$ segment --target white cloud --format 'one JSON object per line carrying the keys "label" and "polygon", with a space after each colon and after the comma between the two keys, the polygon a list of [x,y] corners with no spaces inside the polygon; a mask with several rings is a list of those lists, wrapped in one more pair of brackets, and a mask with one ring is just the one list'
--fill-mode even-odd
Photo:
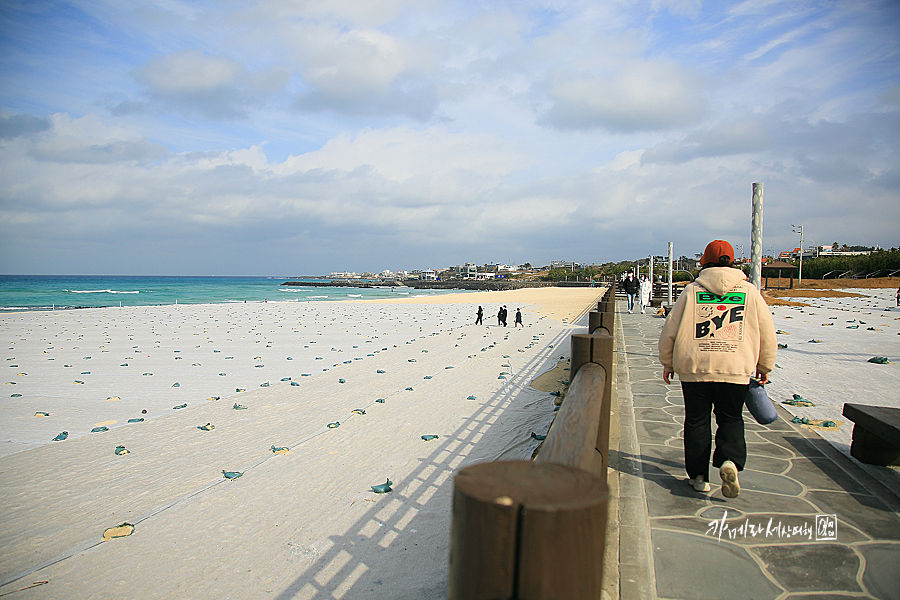
{"label": "white cloud", "polygon": [[570,74],[553,77],[549,83],[547,92],[553,104],[540,120],[545,124],[562,129],[585,129],[602,128],[613,132],[628,133],[639,131],[663,130],[698,122],[707,112],[707,101],[704,96],[706,86],[699,75],[678,65],[645,61],[632,61],[620,65],[615,72],[599,76]]}
{"label": "white cloud", "polygon": [[[238,61],[224,55],[209,55],[197,49],[189,49],[166,55],[156,55],[144,65],[134,70],[134,75],[139,82],[146,86],[149,101],[147,108],[152,109],[154,103],[161,102],[166,106],[189,115],[199,114],[214,120],[246,118],[250,107],[256,107],[283,90],[288,78],[287,72],[280,68],[273,68],[257,73],[251,73]],[[140,101],[127,101],[119,104],[117,114],[126,114],[145,107]]]}

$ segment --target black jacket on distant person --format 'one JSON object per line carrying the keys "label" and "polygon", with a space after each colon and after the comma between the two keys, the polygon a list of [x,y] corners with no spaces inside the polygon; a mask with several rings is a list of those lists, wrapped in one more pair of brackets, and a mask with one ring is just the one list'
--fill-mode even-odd
{"label": "black jacket on distant person", "polygon": [[626,278],[622,283],[622,285],[626,294],[635,294],[639,291],[640,287],[640,283],[638,279],[631,277],[633,278]]}

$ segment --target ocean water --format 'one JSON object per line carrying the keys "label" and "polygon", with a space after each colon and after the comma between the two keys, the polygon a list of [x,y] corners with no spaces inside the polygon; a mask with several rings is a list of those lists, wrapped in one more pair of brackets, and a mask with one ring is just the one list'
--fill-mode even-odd
{"label": "ocean water", "polygon": [[0,311],[43,310],[98,307],[136,306],[182,304],[208,304],[277,301],[334,301],[358,299],[379,299],[438,295],[453,292],[446,290],[419,290],[400,288],[300,287],[280,286],[290,278],[270,277],[171,277],[147,276],[48,276],[0,275]]}

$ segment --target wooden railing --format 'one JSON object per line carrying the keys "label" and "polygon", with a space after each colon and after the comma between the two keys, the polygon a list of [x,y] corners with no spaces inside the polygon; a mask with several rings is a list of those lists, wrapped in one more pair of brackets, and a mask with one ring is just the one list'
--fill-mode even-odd
{"label": "wooden railing", "polygon": [[593,600],[601,598],[608,503],[606,478],[609,450],[609,426],[614,342],[615,292],[610,287],[598,303],[598,310],[589,314],[589,333],[571,335],[571,385],[536,460],[483,463],[463,468],[454,479],[454,489],[448,591],[449,600],[552,600]]}

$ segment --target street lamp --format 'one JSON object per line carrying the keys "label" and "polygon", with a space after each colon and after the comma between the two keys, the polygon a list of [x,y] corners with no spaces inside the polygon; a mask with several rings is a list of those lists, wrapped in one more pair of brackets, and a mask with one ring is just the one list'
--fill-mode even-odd
{"label": "street lamp", "polygon": [[800,263],[798,275],[798,285],[802,285],[802,273],[803,251],[803,225],[797,226],[792,224],[792,232],[800,234]]}
{"label": "street lamp", "polygon": [[743,252],[743,245],[737,244],[735,245],[735,249],[739,249],[740,251],[740,262],[743,263],[743,257],[744,259]]}

